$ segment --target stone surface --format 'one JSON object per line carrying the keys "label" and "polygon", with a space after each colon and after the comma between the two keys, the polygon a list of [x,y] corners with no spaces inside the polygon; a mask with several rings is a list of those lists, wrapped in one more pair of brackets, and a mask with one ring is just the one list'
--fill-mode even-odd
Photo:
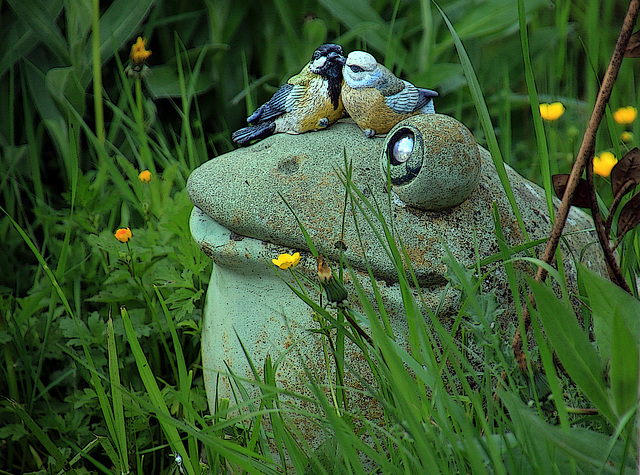
{"label": "stone surface", "polygon": [[[444,322],[459,309],[459,294],[447,288],[444,242],[458,262],[467,265],[499,253],[492,208],[495,202],[502,232],[509,247],[547,237],[551,227],[543,190],[507,167],[510,183],[525,224],[527,237],[515,218],[489,153],[475,144],[462,125],[447,116],[435,115],[406,119],[398,127],[414,127],[414,133],[447,141],[461,147],[463,157],[472,161],[477,149],[478,164],[461,162],[458,169],[480,170],[479,178],[457,177],[459,184],[451,188],[469,196],[458,205],[437,212],[408,205],[389,188],[381,170],[386,170],[393,131],[385,138],[366,138],[351,120],[343,120],[326,130],[296,136],[277,134],[247,148],[238,149],[209,161],[191,173],[187,190],[195,206],[191,219],[192,236],[215,262],[208,292],[202,341],[206,388],[212,408],[216,397],[233,397],[228,367],[239,377],[253,379],[253,374],[238,340],[242,341],[256,367],[261,369],[266,355],[278,362],[277,382],[286,389],[310,395],[305,367],[326,388],[335,376],[327,375],[321,336],[308,330],[318,329],[312,310],[294,294],[287,284],[298,285],[289,271],[277,270],[270,261],[281,253],[301,252],[302,258],[296,270],[317,283],[316,264],[294,215],[301,221],[317,249],[322,251],[335,268],[341,249],[367,291],[372,292],[365,261],[371,264],[394,331],[401,343],[408,330],[395,269],[379,237],[383,227],[374,219],[371,227],[360,209],[345,198],[344,174],[348,162],[354,187],[376,206],[397,237],[403,241],[420,284],[423,299],[432,310],[439,308],[438,318]],[[570,234],[565,238],[574,256],[582,256],[582,263],[604,274],[597,245],[580,252],[596,238],[591,231]],[[487,290],[495,290],[506,310],[500,323],[505,327],[515,316],[503,267],[493,264],[489,275],[483,282]],[[591,219],[580,210],[570,211],[566,233],[592,229]],[[352,397],[370,420],[380,417],[379,406],[353,392]],[[355,370],[368,373],[360,351],[348,343],[344,352]],[[320,430],[301,419],[294,420],[314,446],[323,438]],[[575,267],[568,249],[564,246],[565,269],[570,287],[575,284]],[[346,285],[353,308],[361,310],[347,272]],[[406,194],[397,185],[399,193],[411,202],[420,200],[419,190]],[[433,152],[421,158],[434,175]],[[308,295],[317,301],[321,298],[317,288],[307,286]],[[439,152],[444,167],[456,159]],[[531,273],[531,266],[522,260],[515,266]],[[360,388],[360,382],[354,377],[346,383]],[[350,195],[361,204],[354,190]],[[446,184],[439,184],[437,189],[446,190]]]}

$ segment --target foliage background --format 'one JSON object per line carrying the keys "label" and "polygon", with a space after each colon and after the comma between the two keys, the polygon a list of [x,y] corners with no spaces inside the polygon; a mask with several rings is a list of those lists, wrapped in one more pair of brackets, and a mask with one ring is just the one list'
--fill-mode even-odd
{"label": "foliage background", "polygon": [[[168,469],[172,462],[156,421],[139,407],[149,391],[133,368],[136,360],[127,346],[123,320],[115,317],[124,305],[156,376],[167,384],[162,391],[172,415],[183,414],[186,395],[169,389],[180,382],[176,345],[180,346],[192,379],[188,399],[194,412],[206,413],[199,363],[199,334],[202,304],[211,265],[191,240],[187,221],[191,206],[184,190],[190,169],[232,148],[230,132],[242,126],[247,115],[308,61],[316,46],[327,41],[340,43],[347,50],[366,49],[397,74],[417,85],[439,90],[438,111],[459,118],[483,144],[483,132],[450,33],[433,4],[427,1],[275,1],[212,0],[206,1],[152,0],[100,2],[89,0],[5,0],[0,2],[0,150],[0,197],[5,214],[0,217],[0,336],[4,357],[0,393],[6,397],[0,417],[0,465],[24,472],[50,466],[41,433],[25,423],[10,401],[16,401],[67,457],[107,432],[92,376],[109,372],[108,342],[114,342],[126,395],[128,450],[138,458],[132,464],[144,472]],[[546,129],[552,172],[570,170],[626,8],[624,2],[527,0],[525,4],[533,68],[540,102],[563,101],[567,114]],[[498,0],[442,0],[441,5],[467,49],[482,88],[505,161],[534,182],[543,182],[525,77],[519,33],[517,2]],[[123,74],[130,48],[138,35],[148,39],[150,73],[139,86]],[[626,60],[612,96],[611,108],[638,104],[637,63]],[[619,158],[628,146],[618,140],[622,129],[610,119],[600,128],[597,150],[612,150]],[[128,247],[116,241],[112,234],[121,226],[131,227],[135,236]],[[107,471],[114,458],[102,455],[91,462]],[[137,179],[138,173],[148,168],[155,178],[147,185]],[[100,35],[96,43],[93,36],[98,12]],[[174,321],[180,333],[177,341],[169,331]],[[94,102],[97,90],[103,93],[104,102]],[[102,83],[96,87],[96,63]],[[637,122],[630,129],[640,138]],[[113,317],[113,333],[106,332]],[[105,135],[99,134],[104,119]]]}

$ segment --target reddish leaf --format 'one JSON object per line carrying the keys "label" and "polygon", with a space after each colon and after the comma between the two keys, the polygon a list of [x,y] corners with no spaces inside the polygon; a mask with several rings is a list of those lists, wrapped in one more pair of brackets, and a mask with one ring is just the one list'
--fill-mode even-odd
{"label": "reddish leaf", "polygon": [[618,220],[618,239],[627,232],[632,229],[640,223],[640,193],[629,200],[621,210]]}
{"label": "reddish leaf", "polygon": [[[640,183],[640,150],[636,147],[629,151],[613,168],[610,176],[613,196],[616,197],[625,183],[632,181],[634,186]],[[626,192],[631,191],[633,187],[629,187]]]}
{"label": "reddish leaf", "polygon": [[635,58],[640,57],[640,31],[636,31],[630,38],[624,55],[624,57]]}
{"label": "reddish leaf", "polygon": [[[571,205],[579,207],[590,207],[590,196],[588,182],[584,179],[581,178],[576,188]],[[552,181],[555,193],[561,199],[563,198],[567,185],[570,174],[557,174],[552,176]]]}

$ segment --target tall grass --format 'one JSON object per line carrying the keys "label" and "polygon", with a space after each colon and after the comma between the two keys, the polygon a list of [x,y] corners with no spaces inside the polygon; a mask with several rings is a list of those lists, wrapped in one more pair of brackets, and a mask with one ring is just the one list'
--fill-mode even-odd
{"label": "tall grass", "polygon": [[[191,169],[230,148],[229,132],[241,126],[248,110],[265,101],[286,78],[299,71],[319,43],[335,40],[348,50],[365,49],[410,82],[439,90],[438,110],[461,119],[491,151],[499,169],[503,160],[548,190],[549,172],[569,170],[625,9],[614,2],[565,2],[552,8],[547,1],[441,1],[439,7],[428,2],[276,1],[275,5],[231,0],[82,2],[10,0],[0,6],[5,41],[0,45],[0,189],[2,212],[0,219],[0,339],[4,361],[0,383],[0,473],[177,473],[202,473],[207,466],[216,472],[281,473],[290,463],[299,471],[365,473],[361,454],[385,473],[452,472],[621,472],[637,470],[638,302],[604,280],[581,269],[580,285],[586,319],[593,322],[592,338],[576,324],[576,315],[545,286],[531,283],[539,307],[532,312],[538,349],[531,352],[530,374],[519,374],[503,339],[486,330],[494,319],[490,296],[478,292],[479,280],[451,259],[451,284],[465,291],[456,325],[486,346],[487,358],[482,373],[468,363],[464,348],[412,298],[412,271],[404,269],[402,242],[390,230],[381,237],[397,267],[411,329],[409,350],[398,346],[378,318],[378,303],[369,301],[353,273],[373,345],[361,340],[346,321],[314,303],[325,319],[359,344],[379,384],[364,390],[383,404],[386,424],[379,426],[360,419],[355,409],[338,410],[319,385],[310,382],[319,416],[308,413],[332,435],[324,446],[313,452],[293,428],[274,379],[275,361],[253,361],[263,369],[262,397],[237,407],[222,399],[210,413],[204,393],[199,343],[204,296],[212,264],[191,240],[187,218],[192,208],[184,188]],[[125,75],[128,52],[138,35],[148,39],[151,74],[140,81]],[[639,102],[633,63],[625,62],[612,98],[611,109]],[[351,207],[375,223],[382,215],[350,182],[348,167],[342,175]],[[620,142],[621,128],[610,118],[598,134],[597,151],[611,149],[619,156],[630,146]],[[623,270],[632,282],[638,273],[638,237],[630,232],[620,249]],[[541,127],[535,104],[563,100],[568,111],[555,125]],[[112,236],[118,227],[131,227],[134,237],[125,245]],[[507,249],[502,251],[515,295],[519,292]],[[354,435],[354,420],[359,422],[370,443]],[[153,172],[149,184],[137,178],[143,169]],[[555,370],[553,350],[566,371]],[[274,455],[269,448],[270,438],[280,450]],[[637,121],[629,129],[640,138]],[[610,199],[603,182],[602,200]]]}

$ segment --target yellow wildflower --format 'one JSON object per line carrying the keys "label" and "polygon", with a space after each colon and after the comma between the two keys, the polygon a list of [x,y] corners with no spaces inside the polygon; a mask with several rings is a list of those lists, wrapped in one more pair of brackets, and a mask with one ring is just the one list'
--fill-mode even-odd
{"label": "yellow wildflower", "polygon": [[152,178],[152,174],[147,170],[143,170],[139,175],[139,180],[144,183],[146,183],[150,182]]}
{"label": "yellow wildflower", "polygon": [[298,251],[292,255],[286,253],[278,255],[280,256],[276,259],[272,259],[272,262],[281,269],[286,269],[290,267],[294,267],[298,264],[300,260],[300,255]]}
{"label": "yellow wildflower", "polygon": [[633,141],[633,133],[628,131],[624,131],[621,135],[621,139],[626,143],[628,143]]}
{"label": "yellow wildflower", "polygon": [[626,106],[628,107],[623,107],[618,109],[613,113],[613,117],[615,121],[619,124],[624,125],[628,125],[632,123],[636,119],[637,115],[637,108],[630,106]]}
{"label": "yellow wildflower", "polygon": [[600,156],[594,156],[593,161],[594,172],[599,175],[603,177],[608,177],[610,174],[612,169],[616,164],[618,160],[611,152],[605,151],[600,154]]}
{"label": "yellow wildflower", "polygon": [[561,117],[565,111],[565,106],[559,102],[555,102],[550,104],[546,103],[539,104],[540,113],[543,120],[550,121],[555,121]]}
{"label": "yellow wildflower", "polygon": [[146,40],[141,37],[138,37],[136,43],[131,47],[130,57],[131,61],[137,65],[144,63],[148,59],[152,52],[146,49]]}
{"label": "yellow wildflower", "polygon": [[116,239],[123,243],[127,242],[131,239],[132,235],[130,228],[126,227],[128,228],[119,228],[114,235]]}

